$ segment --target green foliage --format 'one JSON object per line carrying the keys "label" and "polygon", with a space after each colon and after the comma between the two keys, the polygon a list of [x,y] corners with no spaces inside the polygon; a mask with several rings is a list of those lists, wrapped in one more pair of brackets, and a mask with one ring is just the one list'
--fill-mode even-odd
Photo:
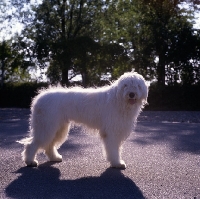
{"label": "green foliage", "polygon": [[[81,1],[69,0],[71,1],[62,0],[64,1],[51,1],[45,0],[39,5],[32,8],[35,13],[35,17],[33,21],[25,30],[23,34],[30,38],[34,40],[34,47],[35,55],[37,59],[40,66],[44,67],[47,62],[50,62],[50,70],[47,75],[54,81],[61,81],[64,85],[69,83],[68,71],[71,70],[73,65],[72,60],[76,55],[85,54],[86,48],[81,49],[84,52],[80,52],[81,48],[80,48],[85,42],[90,50],[91,42],[87,39],[93,31],[93,25],[95,22],[95,12],[98,8],[95,3],[95,2],[79,0]],[[52,71],[56,71],[52,67],[58,68],[59,73],[52,76]],[[81,41],[80,46],[77,48],[77,41]],[[31,33],[31,29],[36,31],[32,32]],[[82,41],[84,37],[86,40]]]}
{"label": "green foliage", "polygon": [[[193,29],[194,11],[198,9],[198,2],[191,0],[157,0],[136,0],[132,1],[128,0],[114,0],[110,1],[106,0],[67,0],[44,0],[39,4],[33,4],[29,9],[25,9],[25,5],[29,5],[27,0],[23,0],[21,4],[18,0],[13,0],[13,5],[18,7],[20,12],[13,15],[20,18],[25,24],[25,28],[21,35],[16,37],[11,50],[15,58],[11,69],[17,73],[23,74],[23,70],[27,72],[24,77],[28,78],[28,70],[32,67],[48,68],[47,75],[51,83],[56,84],[60,82],[64,85],[69,85],[72,78],[77,75],[81,75],[82,79],[82,85],[87,86],[96,84],[107,77],[111,80],[115,79],[126,71],[130,71],[133,69],[143,75],[147,80],[157,80],[160,85],[173,85],[198,84],[200,80],[200,69],[199,65],[200,57],[200,31]],[[186,10],[181,4],[186,2],[190,7],[190,11]],[[13,73],[9,73],[9,78]]]}
{"label": "green foliage", "polygon": [[1,65],[0,63],[1,69],[0,67],[1,73],[1,86],[3,86],[4,82],[18,82],[29,81],[30,79],[30,75],[27,70],[28,67],[31,66],[30,62],[26,60],[25,59],[25,53],[23,49],[19,45],[21,44],[18,42],[14,41],[14,39],[9,41],[4,41],[0,43],[0,57]]}
{"label": "green foliage", "polygon": [[[175,3],[174,1],[164,0],[156,1],[152,0],[144,1],[135,1],[134,9],[136,17],[129,22],[134,25],[128,26],[128,30],[132,36],[131,42],[134,50],[133,53],[135,69],[142,74],[145,75],[151,79],[156,78],[161,85],[165,85],[165,83],[177,83],[177,78],[172,79],[171,68],[176,78],[179,75],[179,80],[184,81],[184,79],[180,79],[180,74],[185,71],[185,67],[191,66],[190,61],[191,60],[199,61],[199,57],[198,53],[200,48],[199,41],[199,37],[194,32],[191,21],[193,18],[193,14],[179,7],[179,2]],[[190,70],[186,71],[192,75]],[[192,80],[190,84],[195,83]]]}
{"label": "green foliage", "polygon": [[[40,66],[45,68],[45,64],[49,64],[47,75],[51,82],[55,84],[59,82],[69,85],[69,80],[76,75],[81,75],[83,80],[83,85],[86,86],[97,83],[99,81],[107,74],[111,74],[111,77],[115,78],[120,75],[115,73],[118,71],[123,71],[123,68],[119,69],[120,65],[124,65],[124,69],[130,69],[131,64],[129,62],[130,59],[125,48],[114,41],[111,44],[107,37],[103,39],[103,34],[106,34],[104,27],[109,28],[105,26],[104,15],[107,9],[106,8],[111,5],[104,1],[60,1],[49,1],[45,0],[39,5],[32,8],[35,13],[35,17],[32,23],[27,26],[23,34],[34,41],[34,46],[33,50]],[[71,76],[69,76],[69,72],[73,72]],[[31,29],[36,31],[30,31]]]}

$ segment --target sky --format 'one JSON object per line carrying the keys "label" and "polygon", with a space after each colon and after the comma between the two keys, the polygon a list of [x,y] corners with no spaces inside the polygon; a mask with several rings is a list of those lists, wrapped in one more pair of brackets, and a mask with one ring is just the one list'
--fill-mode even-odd
{"label": "sky", "polygon": [[198,13],[197,13],[195,17],[196,17],[196,23],[194,25],[195,30],[196,29],[200,29],[200,12]]}

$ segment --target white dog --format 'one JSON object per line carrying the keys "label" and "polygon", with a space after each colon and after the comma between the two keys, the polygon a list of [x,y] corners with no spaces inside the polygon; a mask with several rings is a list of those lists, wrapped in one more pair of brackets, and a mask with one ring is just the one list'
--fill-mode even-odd
{"label": "white dog", "polygon": [[143,107],[147,103],[148,89],[147,84],[142,76],[134,72],[128,72],[123,75],[116,81],[110,85],[105,87],[95,89],[93,88],[85,89],[78,87],[70,89],[58,87],[40,91],[40,92],[33,100],[31,109],[30,128],[30,137],[24,139],[19,142],[25,145],[25,149],[22,154],[25,162],[28,166],[37,166],[36,154],[40,150],[44,150],[50,161],[62,161],[62,156],[58,153],[57,149],[64,143],[67,138],[71,122],[82,124],[91,129],[98,130],[100,136],[103,142],[107,158],[111,165],[113,167],[125,169],[125,163],[121,158],[121,150],[122,144],[132,131],[137,118]]}

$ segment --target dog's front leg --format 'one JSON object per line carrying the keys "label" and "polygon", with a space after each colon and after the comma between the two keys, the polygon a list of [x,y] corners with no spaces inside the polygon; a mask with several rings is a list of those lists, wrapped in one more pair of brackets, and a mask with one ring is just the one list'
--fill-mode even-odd
{"label": "dog's front leg", "polygon": [[122,142],[118,137],[118,139],[113,135],[109,135],[105,133],[101,133],[101,137],[103,141],[104,146],[106,155],[107,156],[107,160],[111,163],[111,167],[123,169],[127,168],[125,163],[121,158],[121,148]]}

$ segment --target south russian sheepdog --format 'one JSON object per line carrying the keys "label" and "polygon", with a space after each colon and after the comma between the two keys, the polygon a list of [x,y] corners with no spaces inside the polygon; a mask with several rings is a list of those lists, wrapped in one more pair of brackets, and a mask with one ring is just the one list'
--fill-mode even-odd
{"label": "south russian sheepdog", "polygon": [[106,156],[112,167],[124,169],[126,168],[125,162],[121,158],[121,151],[122,145],[132,131],[138,116],[144,106],[147,102],[148,91],[148,87],[147,83],[141,75],[135,72],[127,72],[109,86],[95,89],[95,88],[84,89],[79,87],[67,88],[58,87],[41,90],[37,96],[32,101],[30,121],[30,137],[23,139],[19,142],[25,145],[25,148],[22,154],[24,160],[27,166],[35,167],[39,163],[36,159],[36,154],[42,149],[48,157],[50,161],[54,161],[58,162],[62,161],[62,156],[58,153],[57,149],[66,141],[70,127],[71,122],[81,124],[98,132],[100,136],[104,146]]}

